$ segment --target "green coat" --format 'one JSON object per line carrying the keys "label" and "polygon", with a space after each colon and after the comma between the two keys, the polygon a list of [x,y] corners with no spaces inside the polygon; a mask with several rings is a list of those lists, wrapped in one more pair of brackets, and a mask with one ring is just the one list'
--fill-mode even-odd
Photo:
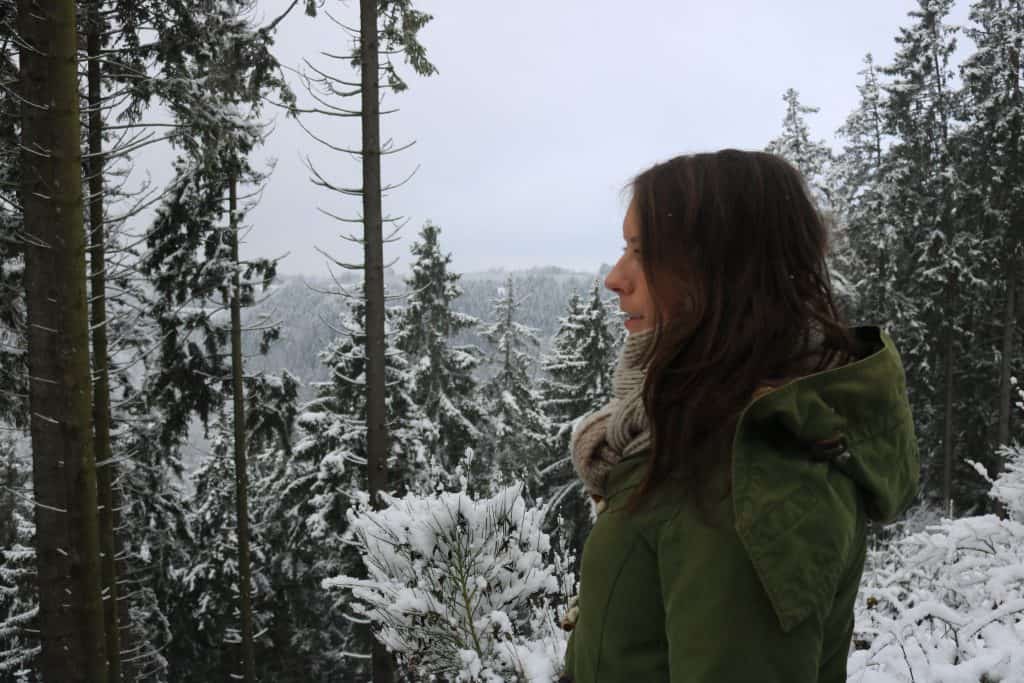
{"label": "green coat", "polygon": [[[720,524],[709,525],[677,496],[663,495],[654,506],[631,517],[621,508],[643,477],[646,457],[632,457],[618,463],[608,475],[606,508],[599,514],[584,547],[581,564],[578,616],[566,650],[565,673],[576,683],[844,683],[853,624],[853,607],[865,561],[865,520],[891,521],[904,510],[918,490],[918,452],[901,359],[890,338],[879,327],[853,328],[867,349],[860,358],[844,366],[796,379],[753,401],[739,418],[732,451],[732,493],[716,510]],[[799,444],[830,439],[843,434],[846,443],[823,460]]]}

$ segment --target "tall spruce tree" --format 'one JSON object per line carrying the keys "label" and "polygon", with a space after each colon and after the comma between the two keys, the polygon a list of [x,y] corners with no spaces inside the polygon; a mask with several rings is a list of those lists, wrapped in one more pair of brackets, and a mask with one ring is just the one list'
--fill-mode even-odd
{"label": "tall spruce tree", "polygon": [[[321,581],[340,572],[361,572],[361,561],[347,541],[350,534],[347,513],[350,508],[368,500],[363,482],[368,458],[365,385],[367,378],[363,298],[352,298],[334,340],[320,354],[329,379],[313,384],[314,398],[298,409],[296,441],[289,451],[276,450],[277,461],[264,470],[259,496],[266,506],[261,523],[276,552],[271,565],[275,584],[280,587],[274,601],[276,614],[285,616],[295,663],[294,681],[366,680],[370,673],[365,656],[372,648],[372,639],[364,624],[347,607],[325,600]],[[429,444],[436,443],[438,434],[409,393],[411,370],[399,349],[389,345],[386,356],[386,404],[390,434],[388,462],[395,494],[431,488],[425,479]],[[393,322],[401,315],[397,309],[389,309],[389,317]],[[389,327],[386,339],[397,338]]]}
{"label": "tall spruce tree", "polygon": [[815,199],[823,210],[830,208],[832,191],[827,182],[829,166],[831,159],[831,150],[824,141],[812,139],[806,119],[806,115],[820,112],[818,108],[801,104],[798,92],[790,87],[783,95],[783,99],[786,104],[786,111],[783,118],[782,131],[778,137],[769,142],[766,151],[782,156],[795,166],[805,178],[815,196]]}
{"label": "tall spruce tree", "polygon": [[[296,113],[311,113],[336,118],[358,117],[361,125],[361,143],[357,149],[330,143],[311,133],[312,137],[333,150],[355,155],[360,159],[362,181],[360,187],[348,188],[328,181],[310,165],[316,184],[342,195],[360,197],[363,215],[355,219],[329,214],[344,223],[362,223],[362,237],[347,237],[363,247],[363,264],[338,264],[351,269],[362,269],[366,302],[364,322],[367,366],[366,397],[366,432],[368,447],[366,470],[366,489],[374,507],[383,505],[379,493],[388,488],[388,416],[386,412],[386,363],[384,273],[384,243],[393,239],[384,235],[384,225],[401,224],[399,219],[385,215],[382,205],[382,193],[399,186],[383,183],[381,163],[384,155],[402,151],[388,142],[382,144],[380,133],[382,91],[400,92],[408,87],[395,68],[394,55],[402,55],[406,63],[419,75],[428,76],[436,71],[418,37],[419,30],[432,19],[431,15],[415,9],[411,0],[359,0],[360,15],[358,31],[340,24],[355,39],[349,62],[359,73],[358,83],[346,75],[329,74],[306,62],[317,77],[307,79],[308,89],[318,105],[308,109],[293,108]],[[394,660],[381,643],[374,641],[371,654],[373,683],[389,683],[394,680]],[[328,100],[335,98],[358,98],[360,108],[354,109]],[[325,52],[326,57],[338,60],[338,55]]]}
{"label": "tall spruce tree", "polygon": [[535,479],[539,466],[550,451],[548,422],[540,407],[541,397],[533,383],[534,363],[540,344],[536,331],[518,321],[517,316],[523,301],[515,296],[513,277],[509,276],[493,301],[493,321],[484,327],[483,334],[492,347],[490,363],[494,375],[481,387],[487,418],[485,441],[481,449],[500,480],[517,478],[529,481]]}
{"label": "tall spruce tree", "polygon": [[[1000,272],[989,275],[990,294],[977,301],[977,321],[981,326],[990,320],[1000,320],[1001,333],[995,355],[999,365],[993,370],[998,382],[996,414],[997,428],[994,442],[971,452],[999,453],[995,446],[1010,444],[1011,378],[1023,369],[1016,353],[1019,300],[1020,262],[1024,232],[1024,98],[1021,93],[1023,76],[1021,58],[1024,29],[1024,5],[1018,0],[978,0],[971,5],[970,18],[974,24],[965,31],[976,48],[962,63],[960,71],[964,87],[963,173],[968,195],[959,210],[968,212],[982,229],[986,238],[986,257],[999,264]],[[992,462],[993,475],[1002,468],[1002,463]],[[983,380],[982,391],[988,391],[991,383]],[[991,337],[985,330],[979,330],[982,339]]]}
{"label": "tall spruce tree", "polygon": [[78,39],[74,1],[68,0],[40,5],[32,0],[18,0],[17,9],[20,78],[22,174],[21,204],[25,231],[25,277],[29,378],[38,575],[40,601],[41,669],[45,680],[104,682],[107,678],[102,600],[100,595],[99,536],[95,463],[91,422],[91,387],[86,290],[79,112],[76,54]]}
{"label": "tall spruce tree", "polygon": [[[915,305],[915,319],[900,322],[908,374],[915,379],[908,388],[913,402],[926,408],[916,414],[923,442],[922,453],[940,455],[938,459],[926,455],[923,470],[930,489],[937,479],[942,503],[948,511],[954,495],[954,475],[957,467],[969,468],[956,460],[958,400],[955,367],[973,345],[963,303],[975,278],[971,254],[977,247],[977,234],[955,209],[964,196],[956,146],[956,114],[960,95],[955,89],[950,61],[955,49],[957,28],[945,23],[954,0],[919,0],[918,8],[910,12],[911,25],[900,29],[894,61],[882,71],[893,80],[885,86],[887,127],[896,139],[890,149],[888,212],[898,229],[900,262],[895,284]],[[974,475],[961,481],[976,481]]]}
{"label": "tall spruce tree", "polygon": [[0,481],[4,487],[0,491],[0,679],[21,682],[38,680],[40,646],[38,636],[38,619],[39,605],[35,591],[36,573],[35,528],[33,520],[31,480],[31,460],[24,447],[19,448],[20,438],[13,438],[8,434],[0,433]]}
{"label": "tall spruce tree", "polygon": [[884,93],[879,78],[879,71],[869,53],[864,59],[864,68],[859,72],[863,79],[857,87],[860,98],[858,105],[837,132],[845,144],[832,165],[831,182],[834,188],[833,203],[837,222],[841,225],[850,246],[849,270],[855,305],[849,313],[850,319],[881,324],[893,332],[891,326],[894,322],[908,320],[914,316],[906,314],[903,293],[895,288],[896,231],[892,219],[887,213],[887,152],[891,139],[887,134]]}
{"label": "tall spruce tree", "polygon": [[542,368],[546,375],[541,381],[542,409],[553,427],[556,447],[556,457],[567,457],[572,425],[579,417],[600,407],[611,398],[611,372],[616,352],[615,341],[609,326],[609,319],[606,302],[602,300],[600,283],[595,281],[585,301],[576,292],[570,297],[566,316],[561,319],[551,352],[542,360]]}
{"label": "tall spruce tree", "polygon": [[[238,530],[239,520],[235,513],[236,477],[233,450],[235,435],[233,420],[234,411],[222,407],[214,421],[210,457],[191,475],[195,483],[194,510],[191,519],[195,542],[189,553],[190,562],[180,579],[182,590],[180,605],[187,614],[191,630],[174,641],[172,677],[176,680],[228,680],[241,678],[237,662],[243,659],[242,611]],[[256,632],[265,632],[269,617],[265,604],[271,590],[268,580],[261,570],[266,564],[262,539],[254,531],[250,543],[256,569],[247,583],[253,593],[251,624]]]}
{"label": "tall spruce tree", "polygon": [[[147,238],[148,252],[143,259],[143,270],[157,290],[152,312],[162,331],[159,384],[164,411],[172,418],[167,425],[167,440],[183,432],[194,410],[205,423],[229,396],[233,402],[235,475],[241,646],[238,651],[240,674],[250,683],[255,682],[254,635],[250,605],[249,523],[240,309],[253,303],[257,282],[266,289],[275,275],[276,263],[268,258],[239,262],[238,234],[243,210],[238,203],[238,186],[264,180],[247,159],[266,131],[258,119],[265,95],[273,91],[291,102],[291,93],[280,77],[276,60],[269,51],[270,33],[252,26],[247,17],[253,6],[248,0],[219,0],[195,8],[173,3],[179,19],[193,32],[180,52],[168,52],[164,68],[176,88],[168,95],[179,126],[173,139],[184,152],[176,164],[176,176],[171,197],[164,203]],[[261,352],[280,332],[275,325],[264,326]],[[225,365],[222,349],[230,340],[231,362]],[[216,314],[229,310],[231,323],[225,325]],[[193,88],[196,81],[206,84],[203,90]],[[191,336],[201,336],[202,348]]]}
{"label": "tall spruce tree", "polygon": [[830,227],[830,249],[826,259],[832,281],[841,305],[851,307],[855,298],[850,279],[855,267],[843,224],[835,220],[836,204],[835,190],[833,186],[832,151],[823,140],[812,140],[806,116],[819,112],[818,108],[801,104],[798,92],[790,87],[783,95],[786,107],[780,135],[768,143],[766,151],[780,155],[795,166],[803,176],[814,201],[822,217]]}
{"label": "tall spruce tree", "polygon": [[[38,618],[39,606],[36,572],[37,561],[32,486],[32,461],[28,445],[28,381],[23,244],[21,237],[23,226],[18,190],[21,183],[19,146],[21,108],[15,92],[5,88],[0,93],[0,375],[3,379],[0,388],[0,479],[4,488],[0,492],[0,678],[13,681],[32,680],[39,670],[40,643]],[[0,21],[0,34],[5,37],[4,48],[0,54],[0,79],[10,84],[18,79],[17,43],[13,3],[7,3]]]}
{"label": "tall spruce tree", "polygon": [[429,420],[437,426],[438,440],[429,448],[447,467],[454,467],[468,448],[475,447],[479,438],[482,415],[476,400],[476,381],[473,374],[482,359],[478,347],[452,345],[452,336],[475,328],[479,323],[474,317],[452,310],[452,303],[462,292],[459,283],[460,276],[449,271],[451,255],[442,253],[439,242],[440,228],[427,221],[410,250],[415,258],[406,284],[409,294],[398,325],[396,347],[403,351],[410,367],[412,386],[411,395]]}
{"label": "tall spruce tree", "polygon": [[570,441],[573,426],[583,416],[607,403],[612,397],[612,373],[618,349],[611,327],[607,301],[602,300],[600,283],[596,279],[585,301],[575,291],[571,296],[553,343],[551,352],[543,358],[542,367],[546,375],[541,381],[541,407],[551,426],[553,451],[540,474],[539,496],[544,498],[547,505],[546,519],[550,523],[562,518],[560,530],[572,549],[576,562],[573,571],[577,571],[583,545],[591,526],[591,505],[571,463]]}

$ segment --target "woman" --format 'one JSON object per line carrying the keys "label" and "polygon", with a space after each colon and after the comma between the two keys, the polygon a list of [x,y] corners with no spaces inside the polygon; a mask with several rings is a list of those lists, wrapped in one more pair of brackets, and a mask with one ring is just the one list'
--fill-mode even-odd
{"label": "woman", "polygon": [[562,624],[571,631],[562,680],[577,683],[732,683],[844,683],[853,626],[853,608],[865,557],[865,521],[889,521],[902,512],[917,492],[918,450],[900,357],[889,336],[877,326],[847,327],[835,305],[825,263],[829,234],[798,172],[781,158],[766,153],[726,151],[677,157],[637,176],[623,226],[624,254],[607,276],[606,286],[618,295],[628,335],[616,369],[612,403],[582,420],[573,434],[573,462],[598,512],[582,556],[578,601]]}

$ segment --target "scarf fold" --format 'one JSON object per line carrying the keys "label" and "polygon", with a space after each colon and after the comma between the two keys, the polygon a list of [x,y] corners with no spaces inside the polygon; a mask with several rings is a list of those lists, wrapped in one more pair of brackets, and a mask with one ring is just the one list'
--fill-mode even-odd
{"label": "scarf fold", "polygon": [[605,406],[581,419],[574,429],[571,440],[572,462],[577,473],[591,497],[596,500],[603,500],[607,474],[614,465],[624,458],[640,453],[650,446],[650,432],[642,396],[646,368],[641,365],[655,333],[652,329],[627,336],[613,373],[612,384],[613,398]]}

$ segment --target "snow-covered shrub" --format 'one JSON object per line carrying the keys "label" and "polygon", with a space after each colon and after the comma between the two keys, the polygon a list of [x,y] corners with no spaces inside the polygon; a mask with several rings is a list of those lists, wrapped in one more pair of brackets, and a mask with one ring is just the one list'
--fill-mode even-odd
{"label": "snow-covered shrub", "polygon": [[376,512],[363,500],[359,510],[348,514],[370,578],[339,576],[324,581],[324,588],[349,590],[355,600],[354,609],[373,621],[377,638],[396,654],[400,665],[413,680],[500,681],[552,681],[558,676],[568,636],[558,626],[558,616],[576,582],[568,569],[571,562],[553,548],[549,536],[541,531],[542,511],[525,505],[521,484],[504,489],[491,498],[476,500],[461,492],[386,498],[387,507]]}
{"label": "snow-covered shrub", "polygon": [[1024,681],[1024,503],[1024,449],[1014,446],[1003,451],[1007,468],[993,481],[990,494],[1008,510],[1009,520],[992,515],[948,519],[869,551],[856,612],[855,645],[848,667],[849,681],[868,683],[922,682],[937,683],[986,683]]}

